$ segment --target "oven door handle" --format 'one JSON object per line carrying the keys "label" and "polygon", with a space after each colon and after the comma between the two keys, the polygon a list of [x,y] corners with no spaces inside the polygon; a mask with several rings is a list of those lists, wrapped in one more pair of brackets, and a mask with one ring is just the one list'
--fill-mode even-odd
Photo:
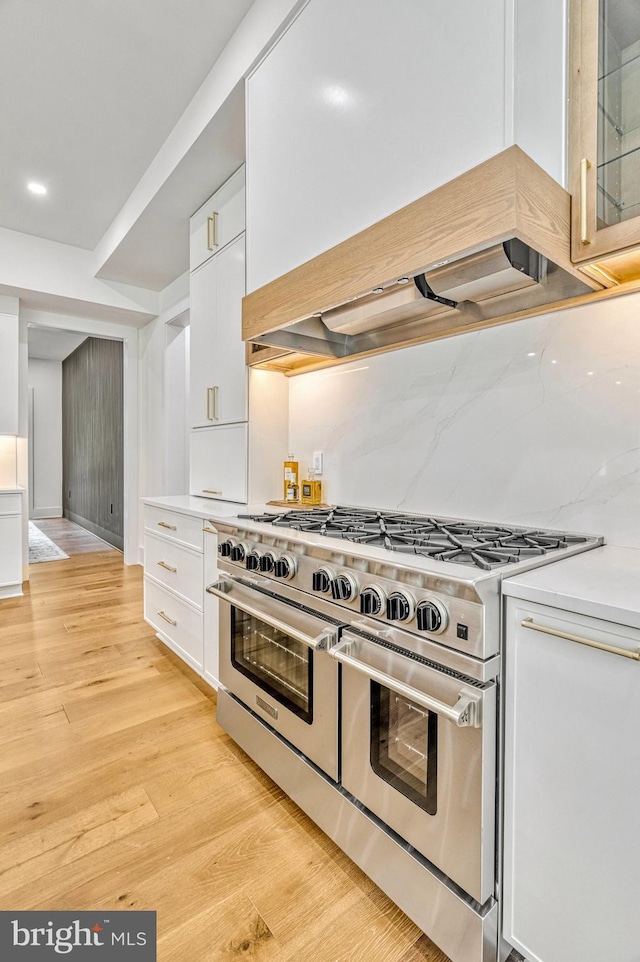
{"label": "oven door handle", "polygon": [[313,638],[274,616],[252,606],[243,600],[230,597],[227,589],[229,582],[221,580],[206,587],[206,591],[225,602],[238,608],[247,614],[254,617],[300,642],[314,651],[321,651],[330,649],[337,639],[337,629],[324,628],[317,636]]}
{"label": "oven door handle", "polygon": [[337,661],[364,674],[372,680],[414,703],[447,719],[458,727],[482,728],[482,696],[466,691],[459,692],[456,704],[451,706],[413,688],[379,670],[360,661],[350,653],[353,642],[344,640],[341,644],[329,650],[329,654]]}

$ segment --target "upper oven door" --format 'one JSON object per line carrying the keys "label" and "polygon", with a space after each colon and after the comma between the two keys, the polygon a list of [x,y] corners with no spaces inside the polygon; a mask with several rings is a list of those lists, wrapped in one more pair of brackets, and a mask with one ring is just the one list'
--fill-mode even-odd
{"label": "upper oven door", "polygon": [[426,661],[345,631],[340,644],[330,653],[342,666],[342,786],[477,901],[483,904],[495,891],[496,683],[478,684]]}
{"label": "upper oven door", "polygon": [[206,589],[220,599],[219,616],[220,680],[222,685],[337,782],[338,775],[338,666],[326,653],[338,639],[338,626],[296,605],[272,596],[268,579],[226,574],[222,579]]}

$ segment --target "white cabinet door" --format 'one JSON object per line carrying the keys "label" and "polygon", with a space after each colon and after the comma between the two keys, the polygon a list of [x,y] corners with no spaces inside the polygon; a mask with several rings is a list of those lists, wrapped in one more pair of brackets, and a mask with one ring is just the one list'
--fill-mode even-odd
{"label": "white cabinet door", "polygon": [[145,573],[154,580],[162,584],[198,608],[203,608],[203,552],[180,546],[167,537],[146,534],[144,541],[144,561]]}
{"label": "white cabinet door", "polygon": [[194,270],[220,250],[243,231],[245,226],[245,170],[243,166],[210,198],[190,218],[190,270]]}
{"label": "white cabinet door", "polygon": [[22,593],[22,520],[20,514],[16,515],[0,515],[0,597],[5,597]]}
{"label": "white cabinet door", "polygon": [[215,257],[218,278],[216,288],[216,351],[213,368],[215,375],[215,385],[216,423],[223,424],[247,420],[248,414],[247,370],[245,344],[242,339],[242,300],[245,290],[245,238],[243,233]]}
{"label": "white cabinet door", "polygon": [[192,273],[190,280],[190,332],[191,382],[190,398],[192,427],[203,427],[247,420],[247,373],[241,327],[241,304],[245,286],[244,235],[241,235],[218,254]]}
{"label": "white cabinet door", "polygon": [[401,4],[380,0],[311,0],[247,81],[247,289],[251,292],[507,147],[505,128],[513,93],[504,86],[512,68],[504,0],[405,0]]}
{"label": "white cabinet door", "polygon": [[18,373],[19,335],[18,320],[17,316],[0,313],[0,435],[13,435],[18,434]]}
{"label": "white cabinet door", "polygon": [[213,368],[216,349],[216,324],[217,268],[214,258],[190,275],[190,403],[192,427],[215,424],[213,405],[214,372]]}
{"label": "white cabinet door", "polygon": [[247,422],[191,431],[190,456],[190,493],[194,495],[242,503],[247,503],[248,476],[248,429]]}
{"label": "white cabinet door", "polygon": [[152,581],[149,577],[145,577],[144,592],[144,619],[155,628],[165,642],[188,664],[198,672],[202,674],[203,664],[203,612],[179,598],[171,591]]}
{"label": "white cabinet door", "polygon": [[504,895],[504,938],[532,962],[636,962],[640,957],[640,915],[636,909],[640,860],[640,744],[638,718],[640,699],[640,662],[532,629],[527,622],[634,652],[640,648],[640,631],[534,604],[507,599],[506,676]]}

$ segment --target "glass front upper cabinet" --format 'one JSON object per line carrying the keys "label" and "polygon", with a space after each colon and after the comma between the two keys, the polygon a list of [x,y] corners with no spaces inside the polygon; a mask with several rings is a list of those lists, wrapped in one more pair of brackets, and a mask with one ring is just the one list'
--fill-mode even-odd
{"label": "glass front upper cabinet", "polygon": [[640,278],[640,0],[570,0],[569,97],[570,127],[569,159],[572,202],[572,257],[575,262],[597,262],[593,274],[608,285]]}

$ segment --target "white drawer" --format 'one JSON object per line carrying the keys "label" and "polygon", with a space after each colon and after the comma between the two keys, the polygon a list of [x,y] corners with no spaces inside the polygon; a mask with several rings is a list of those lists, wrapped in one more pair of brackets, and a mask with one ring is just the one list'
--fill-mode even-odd
{"label": "white drawer", "polygon": [[190,449],[190,493],[197,496],[221,499],[226,501],[247,503],[247,493],[248,428],[246,422],[236,424],[191,430]]}
{"label": "white drawer", "polygon": [[181,543],[202,551],[203,545],[203,524],[202,519],[174,512],[146,504],[144,514],[145,527],[146,531]]}
{"label": "white drawer", "polygon": [[145,574],[167,586],[201,609],[203,605],[203,554],[151,534],[146,534],[145,539],[144,561],[145,565]]}
{"label": "white drawer", "polygon": [[243,166],[207,201],[190,217],[190,271],[194,270],[241,233],[245,228],[245,175]]}
{"label": "white drawer", "polygon": [[22,495],[18,493],[0,493],[0,515],[13,515],[21,513]]}
{"label": "white drawer", "polygon": [[203,614],[165,588],[144,577],[144,617],[166,640],[169,647],[194,669],[201,674],[203,665]]}

